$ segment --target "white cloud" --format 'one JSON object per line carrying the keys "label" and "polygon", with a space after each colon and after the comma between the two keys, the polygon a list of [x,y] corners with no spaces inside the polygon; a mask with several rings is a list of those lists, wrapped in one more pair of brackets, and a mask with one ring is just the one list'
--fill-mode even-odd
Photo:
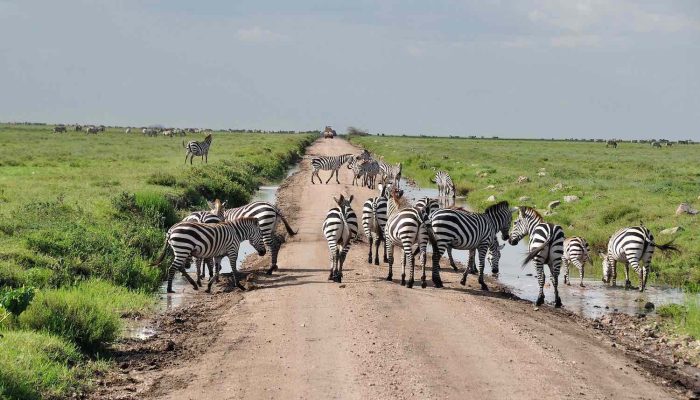
{"label": "white cloud", "polygon": [[566,47],[570,48],[579,47],[593,47],[598,46],[601,42],[601,37],[596,35],[563,35],[550,38],[550,45],[553,47]]}
{"label": "white cloud", "polygon": [[260,43],[283,42],[289,39],[286,35],[280,34],[257,26],[249,28],[245,28],[239,29],[236,33],[236,38],[240,41],[250,43]]}

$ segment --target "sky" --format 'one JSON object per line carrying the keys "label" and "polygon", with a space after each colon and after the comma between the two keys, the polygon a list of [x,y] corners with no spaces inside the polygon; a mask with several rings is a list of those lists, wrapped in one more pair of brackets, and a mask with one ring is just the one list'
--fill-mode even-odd
{"label": "sky", "polygon": [[166,126],[287,130],[360,127],[372,133],[550,138],[639,138],[700,139],[700,1],[553,0],[436,0],[426,1],[242,0],[156,1],[0,0],[0,120],[145,126],[158,123]]}

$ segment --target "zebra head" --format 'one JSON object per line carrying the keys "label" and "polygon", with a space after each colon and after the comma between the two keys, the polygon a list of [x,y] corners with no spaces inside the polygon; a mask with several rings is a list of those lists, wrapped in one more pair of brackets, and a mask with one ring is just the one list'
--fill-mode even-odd
{"label": "zebra head", "polygon": [[600,252],[599,254],[602,259],[602,269],[603,273],[602,278],[602,282],[607,284],[610,283],[613,277],[613,272],[612,263],[609,261],[606,253]]}
{"label": "zebra head", "polygon": [[349,212],[353,212],[351,205],[352,199],[353,201],[354,196],[352,195],[346,198],[341,194],[339,198],[333,197],[334,200],[340,209],[342,214],[345,216],[347,216]]}
{"label": "zebra head", "polygon": [[502,241],[508,240],[508,232],[510,228],[512,217],[511,210],[507,201],[502,201],[486,208],[485,213],[492,221],[496,230],[501,232]]}
{"label": "zebra head", "polygon": [[540,214],[532,208],[524,206],[517,207],[518,212],[518,216],[515,221],[508,240],[511,245],[516,245],[521,239],[529,234],[533,228],[543,220]]}
{"label": "zebra head", "polygon": [[247,224],[249,229],[246,230],[248,235],[245,239],[249,240],[250,245],[257,251],[259,256],[264,256],[266,253],[266,248],[263,237],[257,218],[242,218],[237,221],[246,221],[245,223]]}
{"label": "zebra head", "polygon": [[416,209],[420,212],[421,217],[424,221],[428,219],[432,214],[440,208],[439,200],[426,197],[418,201],[416,205]]}
{"label": "zebra head", "polygon": [[215,199],[214,202],[207,201],[207,203],[210,208],[210,212],[222,218],[223,220],[224,216],[224,213],[225,209],[226,201],[222,202],[218,199]]}

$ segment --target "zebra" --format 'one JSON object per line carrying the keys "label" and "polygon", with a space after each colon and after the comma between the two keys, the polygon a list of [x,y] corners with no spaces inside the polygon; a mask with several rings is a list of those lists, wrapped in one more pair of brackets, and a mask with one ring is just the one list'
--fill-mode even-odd
{"label": "zebra", "polygon": [[346,198],[341,194],[339,198],[333,198],[337,206],[330,209],[327,214],[322,226],[324,234],[328,243],[331,264],[330,273],[328,280],[340,283],[342,282],[342,270],[345,259],[352,244],[352,239],[357,235],[358,229],[357,217],[351,206],[353,195]]}
{"label": "zebra", "polygon": [[562,265],[564,269],[564,284],[570,285],[569,272],[569,268],[570,264],[574,264],[579,271],[580,282],[579,287],[585,287],[583,283],[584,271],[584,266],[586,262],[591,262],[590,253],[590,248],[588,243],[584,238],[578,237],[571,237],[569,238],[565,238],[563,246]]}
{"label": "zebra", "polygon": [[92,126],[85,128],[86,134],[96,134],[99,132],[99,128]]}
{"label": "zebra", "polygon": [[80,125],[75,125],[74,130],[74,131],[78,132],[83,130],[83,127]]}
{"label": "zebra", "polygon": [[[506,240],[512,217],[507,200],[487,207],[483,213],[476,213],[460,209],[452,208],[441,209],[433,213],[430,218],[432,229],[429,233],[435,236],[436,246],[433,246],[433,284],[438,288],[443,286],[439,273],[439,262],[442,254],[450,248],[461,250],[478,250],[479,255],[478,270],[478,281],[483,291],[488,289],[483,277],[484,265],[487,252],[493,246],[493,242],[497,240],[496,234],[500,231],[502,238]],[[465,286],[469,268],[466,268],[459,283]]]}
{"label": "zebra", "polygon": [[225,221],[234,221],[241,218],[253,217],[257,219],[259,223],[265,245],[270,249],[272,261],[271,265],[266,272],[269,276],[277,267],[277,261],[279,250],[283,241],[275,232],[276,225],[279,217],[283,223],[287,232],[291,237],[298,233],[293,230],[281,212],[276,206],[270,203],[262,201],[256,201],[240,207],[228,209],[224,212]]}
{"label": "zebra", "polygon": [[[415,266],[414,255],[420,251],[422,244],[428,240],[427,214],[429,206],[420,210],[415,207],[410,207],[403,197],[403,191],[394,187],[388,202],[388,218],[385,230],[385,243],[388,256],[389,271],[386,280],[390,282],[393,278],[393,249],[398,243],[402,247],[403,253],[401,284],[411,289],[414,282],[414,272]],[[425,279],[425,266],[424,264],[421,279],[423,289],[427,286]],[[406,264],[410,265],[410,277],[406,282]]]}
{"label": "zebra", "polygon": [[372,160],[362,160],[360,156],[354,156],[349,162],[347,167],[353,171],[353,186],[355,185],[358,179],[362,178],[362,182],[361,185],[374,189],[376,177],[379,173],[380,170],[378,161]]}
{"label": "zebra", "polygon": [[606,148],[610,147],[617,148],[618,144],[617,141],[612,140],[608,140],[606,143]]}
{"label": "zebra", "polygon": [[[369,243],[368,263],[372,264],[372,248],[374,243],[375,253],[374,264],[379,266],[379,257],[378,253],[381,242],[385,243],[384,233],[387,220],[387,205],[386,188],[380,184],[380,192],[379,196],[370,198],[363,204],[362,221],[364,232],[368,239]],[[383,261],[388,262],[387,255],[386,246],[384,246],[384,254]]]}
{"label": "zebra", "polygon": [[53,133],[66,133],[67,131],[67,130],[66,126],[62,125],[58,125],[53,128]]}
{"label": "zebra", "polygon": [[131,132],[131,128],[128,128],[125,130],[125,134],[130,134]]}
{"label": "zebra", "polygon": [[[440,208],[440,204],[438,200],[427,197],[424,197],[417,200],[414,206],[417,210],[423,214],[423,220],[425,220]],[[420,261],[422,266],[423,270],[425,269],[427,250],[427,236],[425,236],[419,246]]]}
{"label": "zebra", "polygon": [[330,170],[331,174],[325,183],[327,184],[335,173],[336,181],[339,185],[338,173],[341,166],[352,160],[354,156],[351,154],[345,154],[337,156],[325,156],[315,157],[310,161],[313,168],[311,179],[312,184],[315,184],[314,180],[314,176],[318,177],[321,184],[323,182],[319,175],[319,170]]}
{"label": "zebra", "polygon": [[639,287],[640,292],[644,291],[650,269],[651,259],[656,248],[663,251],[678,251],[678,248],[669,243],[663,245],[659,245],[654,242],[654,238],[650,230],[642,225],[620,229],[611,236],[608,243],[607,254],[600,254],[603,258],[603,283],[612,283],[612,286],[616,286],[616,281],[617,273],[616,266],[617,262],[621,262],[625,263],[625,289],[631,288],[631,283],[629,279],[629,266],[631,265],[639,277],[640,286]]}
{"label": "zebra", "polygon": [[562,306],[558,291],[558,278],[562,261],[564,234],[561,226],[545,222],[540,214],[533,208],[522,206],[518,208],[518,216],[514,224],[508,240],[511,245],[516,245],[524,236],[529,236],[529,247],[528,254],[523,262],[523,266],[534,259],[539,287],[539,293],[536,303],[536,307],[544,304],[544,293],[543,289],[545,280],[543,264],[547,262],[551,274],[550,278],[554,289],[555,301],[555,309]]}
{"label": "zebra", "polygon": [[378,162],[382,177],[382,182],[385,184],[390,183],[394,184],[398,189],[399,183],[401,178],[402,164],[400,163],[393,165],[388,164],[382,160],[379,160]]}
{"label": "zebra", "polygon": [[[165,257],[168,244],[172,248],[175,258],[168,270],[167,293],[175,293],[172,289],[172,283],[175,272],[180,271],[194,289],[198,290],[199,286],[189,275],[185,270],[187,260],[193,257],[204,258],[211,268],[211,258],[223,255],[227,255],[234,266],[237,258],[240,243],[248,239],[260,256],[264,256],[266,251],[258,221],[254,218],[243,218],[235,221],[228,221],[216,224],[205,224],[193,222],[180,222],[174,225],[168,231],[161,255],[152,265],[159,265]],[[235,285],[241,289],[246,290],[238,281],[234,270],[232,276]],[[210,292],[214,279],[210,279],[206,292]]]}
{"label": "zebra", "polygon": [[454,184],[448,172],[438,170],[435,175],[435,179],[433,182],[437,184],[438,188],[438,193],[440,197],[445,196],[451,195],[453,199],[456,197],[456,193]]}
{"label": "zebra", "polygon": [[[226,202],[221,202],[218,198],[213,202],[207,201],[211,211],[198,211],[190,213],[189,215],[182,219],[182,222],[194,222],[210,224],[215,223],[220,223],[225,220],[224,213],[224,209]],[[196,258],[195,260],[197,276],[197,283],[201,285],[201,279],[205,277],[205,271],[203,267],[204,260],[200,258]],[[209,279],[213,279],[214,273],[211,264],[206,264],[209,268]],[[221,258],[217,258],[214,263],[214,267],[220,270],[220,262]],[[185,265],[188,266],[192,263],[189,259]]]}
{"label": "zebra", "polygon": [[656,141],[652,141],[654,142],[651,142],[651,146],[656,148],[660,148],[662,147],[660,142]]}
{"label": "zebra", "polygon": [[192,160],[194,156],[202,156],[202,161],[208,163],[208,152],[212,142],[212,134],[208,134],[202,142],[194,141],[188,142],[186,146],[183,140],[183,147],[187,149],[185,160],[186,165],[187,158],[190,157],[190,162],[192,165]]}

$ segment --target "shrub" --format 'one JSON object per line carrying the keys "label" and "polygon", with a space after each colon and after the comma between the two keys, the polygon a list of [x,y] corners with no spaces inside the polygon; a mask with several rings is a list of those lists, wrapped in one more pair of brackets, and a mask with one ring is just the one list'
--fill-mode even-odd
{"label": "shrub", "polygon": [[236,180],[242,172],[230,170],[228,175],[219,168],[214,169],[205,167],[197,167],[190,170],[186,180],[188,188],[195,191],[205,198],[210,199],[218,198],[234,207],[246,204],[250,199],[250,192]]}
{"label": "shrub", "polygon": [[26,270],[24,276],[25,284],[31,286],[38,288],[45,288],[50,286],[54,275],[53,271],[47,268],[31,268]]}
{"label": "shrub", "polygon": [[0,340],[1,349],[0,354],[0,397],[12,399],[38,399],[66,397],[81,386],[77,366],[81,360],[81,355],[74,345],[58,337],[46,333],[23,331],[4,331]]}
{"label": "shrub", "polygon": [[134,196],[135,205],[143,214],[148,215],[157,216],[162,223],[162,226],[168,227],[178,222],[178,219],[172,204],[161,194],[150,192],[137,192]]}
{"label": "shrub", "polygon": [[102,349],[104,345],[116,339],[121,327],[119,318],[106,304],[93,297],[91,292],[84,293],[79,287],[65,289],[47,290],[39,291],[30,305],[19,317],[20,326],[29,329],[45,331],[65,338],[73,342],[85,351],[94,352]]}
{"label": "shrub", "polygon": [[162,172],[156,172],[152,174],[147,178],[147,183],[151,184],[156,185],[171,187],[175,186],[177,182],[176,178],[174,175]]}
{"label": "shrub", "polygon": [[5,261],[0,261],[0,286],[14,287],[13,288],[21,286],[25,283],[25,271],[19,266],[13,263]]}
{"label": "shrub", "polygon": [[0,293],[0,305],[6,310],[16,316],[22,313],[29,305],[33,298],[35,293],[34,288],[30,287],[24,287],[16,289],[7,289]]}

